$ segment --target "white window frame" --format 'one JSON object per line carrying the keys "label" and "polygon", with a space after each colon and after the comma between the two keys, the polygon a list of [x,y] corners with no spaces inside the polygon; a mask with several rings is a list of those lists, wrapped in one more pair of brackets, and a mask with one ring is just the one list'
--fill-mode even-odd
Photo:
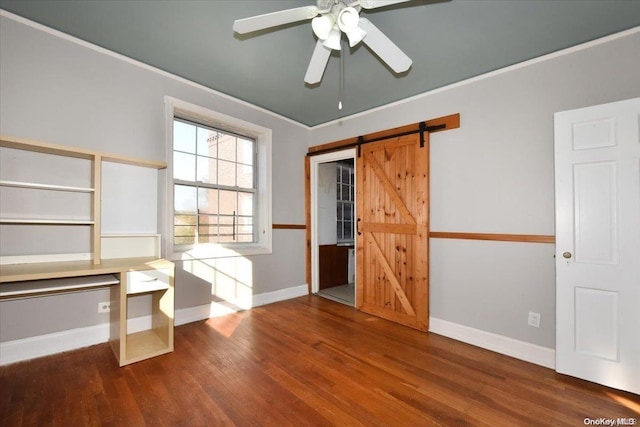
{"label": "white window frame", "polygon": [[[355,227],[356,223],[355,212],[355,165],[351,166],[348,166],[338,161],[336,165],[337,172],[336,181],[340,186],[345,185],[349,185],[351,195],[350,200],[339,199],[336,195],[336,206],[343,205],[343,214],[342,219],[337,218],[337,225],[336,236],[338,244],[352,244],[355,240]],[[344,222],[344,209],[346,205],[350,205],[352,214],[350,222],[351,222],[350,238],[339,237],[342,233]],[[353,179],[354,180],[345,184],[342,180],[342,169],[346,169],[352,172]]]}
{"label": "white window frame", "polygon": [[[202,259],[229,256],[268,254],[272,253],[272,130],[264,127],[193,104],[166,95],[165,99],[166,147],[167,159],[165,213],[165,256],[172,260],[189,259]],[[189,120],[226,131],[255,138],[257,149],[256,174],[256,186],[257,204],[254,222],[256,233],[256,241],[251,243],[203,243],[194,245],[182,251],[177,251],[174,244],[174,234],[173,225],[174,211],[173,190],[174,186],[173,171],[173,122],[175,117]]]}

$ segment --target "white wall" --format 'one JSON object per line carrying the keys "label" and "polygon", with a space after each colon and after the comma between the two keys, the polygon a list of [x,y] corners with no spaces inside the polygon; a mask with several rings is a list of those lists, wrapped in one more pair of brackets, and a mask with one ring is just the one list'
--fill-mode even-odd
{"label": "white wall", "polygon": [[[637,29],[602,41],[507,69],[355,116],[314,128],[311,137],[311,146],[456,113],[461,115],[460,129],[434,134],[431,138],[431,231],[535,234],[554,235],[553,112],[635,97],[640,94],[640,34]],[[540,244],[431,239],[430,315],[436,318],[550,348],[555,346],[555,298],[554,245]],[[541,312],[541,328],[527,327],[528,311]],[[427,79],[429,70],[413,69],[411,73],[424,73]]]}
{"label": "white wall", "polygon": [[317,230],[318,234],[318,245],[335,245],[337,242],[337,193],[336,189],[337,179],[337,162],[323,163],[318,165],[318,187],[317,185],[318,212],[317,216],[318,220]]}
{"label": "white wall", "polygon": [[[308,147],[309,129],[284,118],[186,81],[135,63],[59,34],[2,16],[0,22],[0,134],[85,148],[154,160],[165,160],[165,96],[169,96],[272,129],[274,170],[272,175],[273,191],[273,223],[304,224],[304,157]],[[176,288],[176,310],[201,306],[220,299],[220,293],[241,293],[248,297],[276,292],[305,284],[304,230],[273,230],[273,254],[250,257],[238,257],[199,268],[196,274],[185,270],[182,263],[177,263]],[[97,302],[109,300],[105,291],[93,291],[69,295],[0,302],[0,342],[80,327],[102,324],[108,320],[105,314],[97,314]],[[126,167],[114,166],[104,172],[114,177],[105,186],[104,227],[105,232],[161,232],[163,218],[155,200],[164,203],[164,177],[161,171],[154,184],[151,176],[151,193],[161,190],[146,199],[128,196],[134,177],[149,183],[149,176],[142,177]],[[132,203],[143,203],[134,222],[119,217],[117,205],[126,206]]]}

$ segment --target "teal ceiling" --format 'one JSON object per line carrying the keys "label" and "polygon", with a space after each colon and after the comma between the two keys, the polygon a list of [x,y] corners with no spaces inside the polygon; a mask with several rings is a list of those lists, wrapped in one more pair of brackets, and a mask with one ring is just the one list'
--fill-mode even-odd
{"label": "teal ceiling", "polygon": [[303,79],[316,41],[308,21],[250,35],[238,36],[231,29],[235,19],[316,3],[314,0],[269,1],[263,0],[199,1],[161,0],[0,0],[2,9],[264,108],[306,125],[313,126],[409,97],[497,69],[605,36],[640,25],[640,0],[454,0],[448,1],[418,0],[362,13],[413,59],[411,70],[401,75],[395,75],[363,45],[344,51],[344,108],[338,111],[340,57],[333,53],[320,85],[306,86]]}

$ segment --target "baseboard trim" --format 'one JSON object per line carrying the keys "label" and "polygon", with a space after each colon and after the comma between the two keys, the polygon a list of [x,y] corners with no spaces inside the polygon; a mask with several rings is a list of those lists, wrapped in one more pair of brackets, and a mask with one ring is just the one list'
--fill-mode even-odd
{"label": "baseboard trim", "polygon": [[50,355],[106,342],[109,340],[109,324],[105,323],[97,325],[58,332],[0,343],[0,365],[8,364]]}
{"label": "baseboard trim", "polygon": [[[176,311],[175,322],[176,326],[221,316],[243,310],[244,308],[231,302],[225,301],[213,301],[209,304],[202,305],[183,309]],[[252,307],[256,307],[303,296],[308,294],[308,285],[302,285],[275,291],[254,295],[252,299]]]}
{"label": "baseboard trim", "polygon": [[522,360],[552,369],[555,369],[555,350],[553,349],[529,343],[504,336],[484,331],[437,318],[430,317],[429,322],[430,326],[429,331],[433,333],[460,341],[479,347]]}
{"label": "baseboard trim", "polygon": [[[5,365],[107,342],[109,338],[109,323],[105,323],[97,325],[74,329],[0,343],[0,365]],[[223,315],[244,309],[226,301],[221,301],[199,306],[175,310],[174,322],[176,326]],[[253,307],[259,306],[302,296],[308,294],[308,286],[302,285],[276,291],[253,295]],[[151,328],[151,316],[143,316],[128,320],[128,328],[133,333]]]}
{"label": "baseboard trim", "polygon": [[309,293],[307,284],[297,286],[270,292],[259,294],[253,296],[253,307],[256,307],[273,303],[303,296]]}

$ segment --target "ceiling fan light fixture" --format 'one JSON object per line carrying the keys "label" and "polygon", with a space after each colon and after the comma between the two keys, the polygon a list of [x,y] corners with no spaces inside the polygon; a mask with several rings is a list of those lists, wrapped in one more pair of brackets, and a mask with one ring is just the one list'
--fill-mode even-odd
{"label": "ceiling fan light fixture", "polygon": [[341,33],[338,26],[334,26],[326,39],[323,44],[325,47],[334,50],[341,50]]}
{"label": "ceiling fan light fixture", "polygon": [[312,21],[312,28],[314,33],[319,39],[324,41],[328,38],[333,27],[334,27],[335,21],[332,15],[327,14],[315,17]]}
{"label": "ceiling fan light fixture", "polygon": [[359,27],[357,27],[353,30],[346,34],[348,35],[347,36],[349,41],[349,47],[353,47],[363,40],[367,34],[366,31]]}
{"label": "ceiling fan light fixture", "polygon": [[359,17],[358,12],[354,7],[346,7],[339,11],[337,22],[340,30],[348,34],[352,31],[358,28],[359,21]]}
{"label": "ceiling fan light fixture", "polygon": [[349,40],[350,47],[353,47],[359,43],[366,36],[366,32],[358,26],[360,20],[358,12],[354,7],[346,7],[341,9],[338,15],[337,22],[339,29],[346,34]]}

